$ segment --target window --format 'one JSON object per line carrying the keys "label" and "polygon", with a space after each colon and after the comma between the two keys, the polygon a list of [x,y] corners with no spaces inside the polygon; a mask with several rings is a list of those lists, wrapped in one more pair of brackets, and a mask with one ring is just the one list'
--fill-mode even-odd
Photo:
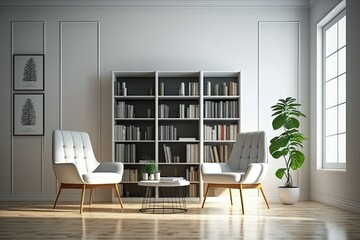
{"label": "window", "polygon": [[329,169],[345,169],[346,165],[346,13],[344,9],[335,17],[322,27],[322,33],[322,149],[322,168]]}

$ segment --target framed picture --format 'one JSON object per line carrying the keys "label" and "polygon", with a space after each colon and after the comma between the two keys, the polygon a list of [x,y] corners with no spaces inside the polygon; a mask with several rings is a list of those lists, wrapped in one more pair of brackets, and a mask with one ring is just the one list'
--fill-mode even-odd
{"label": "framed picture", "polygon": [[13,54],[13,87],[14,91],[21,90],[40,90],[40,91],[44,90],[44,54],[34,54],[30,55],[22,54]]}
{"label": "framed picture", "polygon": [[13,95],[13,135],[25,136],[26,135],[35,135],[44,136],[44,93],[35,94],[31,94],[19,93]]}

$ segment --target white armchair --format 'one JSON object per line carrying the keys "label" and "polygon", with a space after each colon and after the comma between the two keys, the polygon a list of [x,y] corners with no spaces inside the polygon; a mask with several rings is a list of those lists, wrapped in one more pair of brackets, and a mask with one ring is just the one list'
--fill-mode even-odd
{"label": "white armchair", "polygon": [[123,163],[117,163],[108,162],[104,163],[99,163],[96,159],[94,155],[90,139],[88,133],[62,130],[53,130],[53,150],[52,154],[53,162],[53,169],[56,177],[61,184],[53,208],[54,210],[62,190],[68,188],[75,189],[82,189],[80,213],[82,213],[84,204],[85,190],[90,188],[90,206],[92,203],[92,192],[94,188],[101,187],[109,187],[115,189],[121,207],[123,210],[123,205],[119,194],[118,185],[121,182],[123,173]]}
{"label": "white armchair", "polygon": [[262,182],[266,175],[268,169],[267,150],[267,146],[265,132],[262,131],[258,132],[239,133],[229,158],[227,162],[223,163],[203,163],[201,166],[201,172],[203,180],[207,185],[205,196],[202,205],[203,208],[210,188],[229,188],[231,205],[233,204],[232,199],[231,188],[239,189],[242,208],[242,212],[244,213],[244,206],[242,193],[242,189],[255,188],[260,190],[267,206],[269,209],[269,205],[264,193],[262,186]]}

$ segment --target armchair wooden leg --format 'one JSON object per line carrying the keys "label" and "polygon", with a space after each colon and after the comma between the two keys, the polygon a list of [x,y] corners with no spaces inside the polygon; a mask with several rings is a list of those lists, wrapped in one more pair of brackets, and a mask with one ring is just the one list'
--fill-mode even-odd
{"label": "armchair wooden leg", "polygon": [[84,184],[82,189],[81,202],[80,210],[80,214],[82,214],[84,201],[85,195],[86,185]]}
{"label": "armchair wooden leg", "polygon": [[122,210],[123,208],[123,204],[119,193],[118,184],[115,184],[115,190],[119,201],[119,205],[120,203]]}
{"label": "armchair wooden leg", "polygon": [[231,205],[233,205],[232,195],[231,188],[229,188],[230,198]]}
{"label": "armchair wooden leg", "polygon": [[268,209],[270,209],[269,206],[268,202],[265,195],[263,190],[262,185],[260,185],[260,189],[266,204]]}
{"label": "armchair wooden leg", "polygon": [[240,195],[241,204],[242,210],[243,215],[244,213],[244,206],[242,192],[242,185],[241,183],[239,187]]}
{"label": "armchair wooden leg", "polygon": [[207,185],[207,187],[206,191],[202,205],[201,209],[202,208],[203,208],[208,194],[209,189],[209,185]]}
{"label": "armchair wooden leg", "polygon": [[55,209],[58,199],[62,190],[62,184],[61,184],[56,198],[55,202],[53,206],[53,209]]}
{"label": "armchair wooden leg", "polygon": [[92,203],[92,198],[93,188],[91,188],[90,191],[90,197],[89,204],[91,207]]}

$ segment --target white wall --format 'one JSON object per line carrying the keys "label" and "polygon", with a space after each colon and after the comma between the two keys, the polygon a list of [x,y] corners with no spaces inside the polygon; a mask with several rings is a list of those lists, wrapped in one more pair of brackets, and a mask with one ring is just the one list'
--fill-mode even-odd
{"label": "white wall", "polygon": [[311,125],[310,143],[311,149],[310,154],[311,164],[310,169],[311,195],[311,199],[360,212],[360,190],[357,185],[360,181],[360,176],[359,171],[360,167],[359,154],[360,131],[359,124],[360,120],[359,107],[360,100],[359,97],[359,62],[360,50],[359,46],[360,38],[359,24],[360,20],[359,14],[360,6],[360,2],[355,0],[346,0],[347,22],[347,85],[346,89],[347,93],[347,119],[346,123],[347,133],[347,162],[346,171],[337,171],[317,169],[317,162],[322,160],[317,158],[316,139],[316,125],[316,53],[316,24],[340,2],[339,0],[320,0],[311,8],[310,15],[310,77],[311,105],[310,112],[311,116],[310,127]]}
{"label": "white wall", "polygon": [[[295,95],[303,105],[302,109],[307,115],[309,111],[308,50],[309,8],[284,8],[280,7],[268,8],[180,8],[176,7],[160,8],[79,8],[0,8],[0,70],[2,77],[0,81],[0,200],[12,199],[27,200],[36,199],[53,200],[56,193],[57,184],[51,168],[51,134],[53,129],[60,127],[88,131],[91,135],[96,155],[100,161],[111,161],[111,70],[242,70],[243,101],[242,110],[243,115],[242,126],[243,131],[263,129],[269,132],[269,139],[273,135],[270,125],[271,117],[268,113],[270,106],[276,98]],[[43,43],[46,62],[45,85],[45,137],[24,137],[12,136],[12,104],[11,59],[12,53],[21,53],[21,48],[11,48],[11,21],[40,21],[44,23]],[[274,172],[279,164],[270,158],[270,170],[265,183],[265,190],[270,200],[277,200],[277,186],[284,183],[276,179]],[[302,199],[307,199],[309,195],[309,160],[299,173],[294,173],[294,178],[301,188]],[[28,52],[35,45],[20,34],[16,40],[21,42]],[[303,131],[308,134],[308,123],[306,119],[303,123]]]}

